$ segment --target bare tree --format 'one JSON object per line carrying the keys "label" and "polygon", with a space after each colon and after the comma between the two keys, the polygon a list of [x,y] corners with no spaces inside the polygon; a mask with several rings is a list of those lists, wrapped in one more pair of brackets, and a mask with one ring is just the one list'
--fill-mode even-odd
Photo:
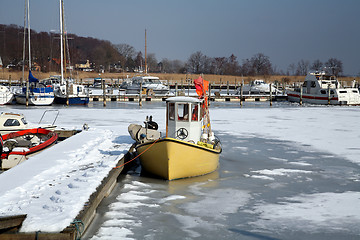
{"label": "bare tree", "polygon": [[288,70],[288,74],[286,75],[295,75],[296,71],[296,65],[293,63],[291,63],[288,67],[287,72]]}
{"label": "bare tree", "polygon": [[305,60],[304,61],[303,59],[298,62],[296,71],[296,75],[303,75],[301,76],[307,75],[309,68],[309,61]]}
{"label": "bare tree", "polygon": [[158,63],[154,53],[151,53],[147,54],[147,62],[148,72],[151,72],[158,71]]}
{"label": "bare tree", "polygon": [[325,61],[325,66],[330,69],[331,69],[332,73],[333,74],[337,76],[341,73],[343,72],[343,66],[342,61],[335,58],[330,58],[326,63]]}
{"label": "bare tree", "polygon": [[237,59],[237,58],[233,53],[228,59],[225,65],[224,74],[231,75],[238,75],[239,69],[239,65]]}
{"label": "bare tree", "polygon": [[192,53],[187,62],[188,70],[189,72],[196,73],[196,74],[203,73],[203,67],[204,59],[206,56],[200,51],[196,51],[198,52]]}
{"label": "bare tree", "polygon": [[224,57],[217,57],[213,59],[213,73],[219,75],[220,75],[224,74],[225,68],[226,63],[228,62],[226,58]]}
{"label": "bare tree", "polygon": [[320,71],[323,67],[323,63],[318,59],[316,60],[315,60],[311,66],[310,70],[311,68],[311,70]]}
{"label": "bare tree", "polygon": [[126,59],[129,58],[134,58],[136,56],[136,52],[135,48],[131,46],[128,44],[118,44],[114,45],[117,50],[118,51],[120,55],[124,56]]}
{"label": "bare tree", "polygon": [[267,75],[272,74],[272,65],[268,56],[263,55],[265,54],[259,53],[257,54],[255,54],[251,59],[251,61],[255,75]]}

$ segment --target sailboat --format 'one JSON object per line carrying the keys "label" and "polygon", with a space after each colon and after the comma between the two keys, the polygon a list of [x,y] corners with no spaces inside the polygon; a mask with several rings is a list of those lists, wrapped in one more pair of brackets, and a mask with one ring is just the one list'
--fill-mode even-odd
{"label": "sailboat", "polygon": [[[29,60],[29,73],[28,80],[25,87],[18,89],[15,93],[15,98],[17,103],[27,105],[35,105],[39,106],[50,105],[54,102],[54,91],[52,87],[47,87],[39,82],[39,80],[32,75],[31,68],[32,64],[31,63],[31,50],[30,19],[30,15],[29,6],[30,8],[29,0],[26,0],[27,8],[25,4],[25,11],[27,15],[28,40]],[[23,76],[24,74],[25,51],[24,49],[23,61]],[[25,31],[25,23],[24,21],[24,33]],[[24,46],[25,50],[25,43]]]}
{"label": "sailboat", "polygon": [[158,130],[158,125],[153,121],[151,116],[146,120],[144,128],[140,125],[134,124],[129,125],[128,130],[130,135],[136,142],[135,148],[143,171],[167,180],[172,180],[198,176],[207,174],[217,170],[219,163],[219,157],[222,150],[220,141],[211,130],[209,112],[206,94],[206,90],[209,83],[200,77],[194,81],[200,98],[186,97],[171,97],[166,100],[166,136],[161,138],[161,134]]}
{"label": "sailboat", "polygon": [[70,105],[76,104],[79,105],[85,105],[89,103],[89,92],[87,88],[83,85],[77,84],[74,83],[73,79],[69,78],[65,79],[64,76],[64,44],[63,42],[65,38],[64,29],[64,13],[63,11],[64,7],[63,0],[59,0],[60,6],[60,40],[61,62],[61,76],[59,84],[54,84],[55,103]]}

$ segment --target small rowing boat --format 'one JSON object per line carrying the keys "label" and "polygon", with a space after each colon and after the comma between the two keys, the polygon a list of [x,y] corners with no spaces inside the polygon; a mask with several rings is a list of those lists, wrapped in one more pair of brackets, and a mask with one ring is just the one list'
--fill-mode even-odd
{"label": "small rowing boat", "polygon": [[1,169],[8,169],[13,167],[28,159],[31,156],[56,143],[58,138],[58,134],[50,130],[41,128],[35,128],[33,129],[27,129],[16,132],[9,133],[2,136],[0,134],[1,148],[2,151],[1,156]]}

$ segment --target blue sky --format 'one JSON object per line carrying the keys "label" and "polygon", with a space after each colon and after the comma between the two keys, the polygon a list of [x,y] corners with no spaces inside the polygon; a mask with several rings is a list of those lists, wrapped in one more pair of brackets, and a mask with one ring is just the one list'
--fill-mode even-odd
{"label": "blue sky", "polygon": [[[132,45],[138,50],[144,51],[144,30],[147,29],[148,53],[154,53],[159,62],[162,58],[186,60],[192,53],[199,51],[210,57],[228,57],[233,53],[241,64],[243,59],[250,58],[257,53],[262,53],[270,57],[271,62],[279,69],[286,71],[289,64],[296,63],[302,59],[312,62],[317,59],[324,62],[333,57],[343,61],[345,74],[358,75],[360,71],[360,16],[359,18],[360,1],[356,0],[221,0],[133,0],[129,1],[111,0],[64,0],[67,31],[82,36],[89,36],[107,40],[113,43],[126,43]],[[59,29],[59,19],[58,0],[30,0],[31,28],[37,31],[47,31]],[[0,23],[23,25],[24,5],[24,0],[0,0]]]}

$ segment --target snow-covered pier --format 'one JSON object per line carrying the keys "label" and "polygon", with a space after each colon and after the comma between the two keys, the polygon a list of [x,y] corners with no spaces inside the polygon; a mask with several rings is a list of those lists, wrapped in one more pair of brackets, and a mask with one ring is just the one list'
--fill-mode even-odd
{"label": "snow-covered pier", "polygon": [[[0,224],[0,239],[34,239],[39,236],[43,239],[74,239],[83,233],[90,224],[102,199],[110,194],[116,183],[119,175],[123,169],[123,165],[128,152],[132,145],[132,140],[127,134],[125,125],[121,127],[122,131],[116,126],[111,130],[100,128],[91,128],[76,135],[42,152],[14,168],[0,174],[0,192],[1,198],[0,215],[3,219],[4,224]],[[6,217],[27,215],[21,226],[20,233],[15,234],[10,231],[18,228],[14,224],[6,227]]]}

